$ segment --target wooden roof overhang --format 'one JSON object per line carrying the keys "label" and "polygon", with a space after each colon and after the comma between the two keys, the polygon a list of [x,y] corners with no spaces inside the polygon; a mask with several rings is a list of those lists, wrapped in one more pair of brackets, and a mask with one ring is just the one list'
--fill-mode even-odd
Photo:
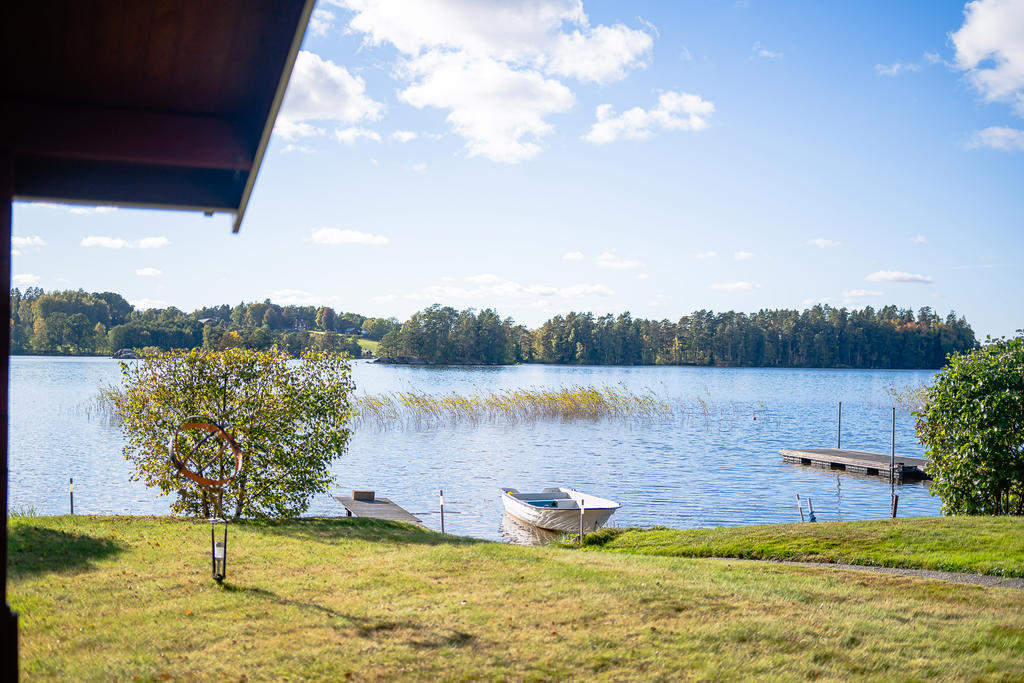
{"label": "wooden roof overhang", "polygon": [[13,196],[20,199],[232,212],[237,233],[315,0],[14,0],[0,4],[0,32],[4,74],[0,94],[0,150],[13,155]]}
{"label": "wooden roof overhang", "polygon": [[[228,212],[235,214],[233,230],[238,232],[315,0],[0,0],[0,234],[0,267],[10,285],[11,200],[23,199]],[[7,604],[7,451],[9,366],[0,363],[0,546],[0,680],[18,680],[17,614]],[[10,327],[5,325],[0,337],[9,349]],[[3,296],[4,317],[10,317],[10,299]]]}

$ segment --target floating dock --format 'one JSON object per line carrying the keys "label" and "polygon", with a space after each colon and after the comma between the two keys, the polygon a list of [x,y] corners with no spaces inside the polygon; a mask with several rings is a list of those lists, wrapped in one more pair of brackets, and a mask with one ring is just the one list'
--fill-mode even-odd
{"label": "floating dock", "polygon": [[333,497],[344,506],[348,516],[406,522],[423,526],[422,521],[403,508],[386,498],[376,498],[373,491],[358,490],[353,492],[351,497],[337,496]]}
{"label": "floating dock", "polygon": [[[892,455],[845,449],[780,449],[784,462],[821,468],[882,477],[889,480]],[[929,479],[925,471],[926,459],[913,457],[896,456],[891,474],[895,481]]]}

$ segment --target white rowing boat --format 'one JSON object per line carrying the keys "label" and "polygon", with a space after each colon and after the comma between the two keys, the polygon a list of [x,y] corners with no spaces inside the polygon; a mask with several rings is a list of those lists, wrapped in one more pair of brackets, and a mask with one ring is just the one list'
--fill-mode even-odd
{"label": "white rowing boat", "polygon": [[509,488],[502,489],[502,499],[506,512],[520,521],[548,530],[566,532],[578,532],[580,528],[580,518],[582,510],[584,532],[589,532],[600,529],[620,506],[617,502],[580,492],[570,488],[547,488],[539,493],[521,493],[515,489]]}

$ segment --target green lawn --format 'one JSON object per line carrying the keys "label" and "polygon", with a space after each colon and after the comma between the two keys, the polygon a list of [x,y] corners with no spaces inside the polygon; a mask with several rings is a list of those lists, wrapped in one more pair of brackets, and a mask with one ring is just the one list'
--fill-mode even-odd
{"label": "green lawn", "polygon": [[378,355],[378,348],[381,342],[363,338],[357,338],[356,340],[360,347],[364,350],[370,350],[373,355],[376,356]]}
{"label": "green lawn", "polygon": [[510,546],[452,537],[396,523],[351,519],[232,524],[229,540],[227,581],[220,587],[209,578],[208,524],[167,518],[66,517],[11,518],[9,600],[21,615],[21,665],[27,679],[94,680],[232,679],[427,680],[598,680],[710,678],[829,679],[1019,679],[1024,671],[1024,592],[883,575],[774,564]]}
{"label": "green lawn", "polygon": [[926,517],[886,520],[811,523],[687,530],[665,529],[607,528],[586,538],[588,547],[611,551],[683,557],[723,557],[839,563],[953,571],[1019,577],[1024,577],[1024,517]]}

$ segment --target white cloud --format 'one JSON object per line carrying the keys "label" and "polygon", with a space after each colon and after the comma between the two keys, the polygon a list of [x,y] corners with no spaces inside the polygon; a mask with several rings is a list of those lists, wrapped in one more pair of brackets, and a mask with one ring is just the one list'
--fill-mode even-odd
{"label": "white cloud", "polygon": [[568,252],[563,255],[562,259],[568,261],[578,261],[584,259],[584,254],[578,250],[573,252]]}
{"label": "white cloud", "polygon": [[146,267],[135,270],[138,276],[149,277],[156,277],[162,275],[162,271],[158,269],[151,267]]}
{"label": "white cloud", "polygon": [[572,108],[575,98],[561,77],[605,84],[625,77],[629,71],[646,65],[654,41],[647,32],[620,25],[591,25],[580,0],[526,0],[521,2],[465,0],[332,0],[336,4],[354,12],[348,30],[364,35],[364,43],[373,46],[392,44],[402,55],[394,74],[409,83],[399,94],[399,98],[417,108],[432,107],[447,110],[450,127],[466,140],[467,154],[510,163],[532,158],[541,152],[538,140],[552,131],[546,117]]}
{"label": "white cloud", "polygon": [[336,17],[334,13],[327,9],[317,8],[313,12],[309,22],[309,34],[316,37],[323,37],[327,35]]}
{"label": "white cloud", "polygon": [[321,297],[300,289],[280,289],[272,292],[269,298],[275,303],[279,305],[311,306],[322,305],[332,299],[329,297]]}
{"label": "white cloud", "polygon": [[645,280],[649,279],[649,274],[647,273],[640,273],[636,275],[636,279],[641,280]]}
{"label": "white cloud", "polygon": [[807,298],[802,301],[802,304],[806,306],[824,305],[828,304],[831,305],[840,303],[838,299],[831,297],[819,297],[817,298]]}
{"label": "white cloud", "polygon": [[532,0],[515,2],[496,0],[411,0],[397,2],[385,0],[332,0],[336,4],[356,12],[348,25],[351,30],[364,34],[369,45],[390,43],[405,55],[412,56],[436,49],[495,59],[542,70],[548,73],[604,83],[623,78],[628,70],[643,65],[654,43],[646,32],[629,28],[620,24],[591,26],[580,0]]}
{"label": "white cloud", "polygon": [[104,236],[89,236],[81,240],[80,245],[84,247],[100,247],[114,249],[129,248],[133,245],[129,241],[119,238],[115,238]]}
{"label": "white cloud", "polygon": [[19,256],[23,253],[16,249],[14,249],[12,247],[11,254],[13,256]]}
{"label": "white cloud", "polygon": [[144,298],[134,299],[129,301],[130,304],[139,310],[166,308],[170,305],[167,301]]}
{"label": "white cloud", "polygon": [[11,237],[11,244],[16,247],[41,247],[47,245],[46,241],[38,235],[24,237],[14,236]]}
{"label": "white cloud", "polygon": [[413,131],[401,130],[397,130],[392,133],[390,137],[398,142],[405,143],[409,142],[418,138],[418,134]]}
{"label": "white cloud", "polygon": [[579,284],[557,290],[559,295],[566,298],[576,298],[588,296],[610,296],[614,294],[614,291],[605,285],[597,284]]}
{"label": "white cloud", "polygon": [[302,145],[291,144],[287,144],[281,149],[281,153],[300,152],[308,153],[314,150],[310,147]]}
{"label": "white cloud", "polygon": [[738,282],[712,284],[711,288],[715,290],[732,292],[749,291],[759,289],[761,285],[743,281],[736,281]]}
{"label": "white cloud", "polygon": [[770,59],[781,59],[784,54],[780,51],[775,51],[765,48],[759,40],[752,45],[752,52],[757,56]]}
{"label": "white cloud", "polygon": [[17,285],[34,285],[38,283],[40,278],[33,274],[19,274],[12,277],[12,282]]}
{"label": "white cloud", "polygon": [[139,248],[147,249],[148,248],[159,248],[167,245],[169,242],[168,238],[161,236],[151,237],[144,238],[139,241]]}
{"label": "white cloud", "polygon": [[376,235],[355,230],[343,229],[326,228],[312,231],[312,239],[315,243],[332,245],[349,244],[385,245],[389,243],[389,239],[381,235]]}
{"label": "white cloud", "polygon": [[355,123],[364,120],[378,120],[384,106],[367,96],[363,79],[352,75],[344,68],[309,51],[299,51],[280,114],[274,130],[286,140],[324,133],[324,129],[310,122]]}
{"label": "white cloud", "polygon": [[504,279],[492,273],[484,273],[478,275],[467,277],[466,280],[473,283],[480,284],[492,284],[502,282]]}
{"label": "white cloud", "polygon": [[598,256],[597,262],[599,267],[614,269],[631,269],[643,267],[645,264],[640,261],[620,259],[616,254],[609,252],[605,252]]}
{"label": "white cloud", "polygon": [[559,75],[573,77],[579,80],[606,83],[624,78],[629,70],[646,65],[645,55],[651,51],[653,39],[644,31],[630,29],[622,25],[608,26],[601,25],[586,32],[577,31],[559,34],[555,48],[545,66],[548,72]]}
{"label": "white cloud", "polygon": [[411,169],[412,171],[419,174],[423,174],[427,172],[428,167],[426,163],[420,163],[412,164]]}
{"label": "white cloud", "polygon": [[335,130],[333,136],[336,140],[345,144],[351,145],[361,138],[377,142],[381,141],[380,135],[375,131],[359,127],[350,127],[348,128]]}
{"label": "white cloud", "polygon": [[926,242],[926,238],[923,234],[919,234],[914,236],[910,240],[911,242],[919,244]]}
{"label": "white cloud", "polygon": [[90,207],[74,206],[69,208],[70,213],[77,215],[94,215],[98,214],[100,215],[112,213],[118,209],[112,206],[102,206]]}
{"label": "white cloud", "polygon": [[1006,151],[1024,151],[1024,130],[1021,130],[1003,126],[992,126],[976,132],[972,135],[967,144],[969,148],[986,147]]}
{"label": "white cloud", "polygon": [[1024,4],[1018,0],[976,0],[966,4],[964,9],[965,21],[961,28],[950,36],[956,50],[955,56],[956,66],[966,72],[967,78],[987,101],[1001,101],[1013,104],[1017,113],[1024,116]]}
{"label": "white cloud", "polygon": [[717,256],[717,252],[713,251],[708,251],[695,254],[695,258],[702,259],[707,259],[712,258]]}
{"label": "white cloud", "polygon": [[743,251],[738,251],[734,253],[734,259],[737,261],[743,261],[748,260],[754,257],[754,253]]}
{"label": "white cloud", "polygon": [[836,247],[840,246],[840,242],[832,240],[819,237],[819,238],[812,239],[807,242],[808,245],[816,246],[816,247],[824,249],[825,248]]}
{"label": "white cloud", "polygon": [[705,101],[698,95],[670,92],[660,94],[657,106],[649,110],[635,107],[617,116],[609,103],[600,105],[596,108],[596,121],[583,139],[596,144],[605,144],[621,139],[645,139],[658,129],[670,131],[677,130],[698,131],[708,127],[707,119],[714,111],[713,103]]}
{"label": "white cloud", "polygon": [[559,298],[572,299],[585,297],[614,295],[614,291],[605,285],[593,283],[583,283],[561,287],[537,283],[526,284],[506,279],[491,273],[485,273],[464,279],[472,285],[467,287],[454,284],[429,285],[418,291],[404,294],[388,294],[375,297],[376,301],[394,301],[399,299],[436,302],[440,301],[461,300],[479,301],[483,305],[489,305],[494,299],[525,300],[533,300],[534,305],[542,305],[542,301]]}
{"label": "white cloud", "polygon": [[470,157],[481,156],[494,161],[513,163],[535,157],[542,149],[536,141],[554,130],[544,117],[571,109],[576,98],[566,86],[556,80],[546,78],[537,71],[516,69],[501,61],[484,57],[472,57],[465,53],[433,51],[406,62],[402,71],[413,83],[399,94],[400,99],[417,108],[432,107],[451,110],[446,119],[453,130],[465,139],[467,152]]}
{"label": "white cloud", "polygon": [[894,77],[905,72],[916,72],[922,70],[923,66],[919,63],[909,62],[895,62],[888,65],[880,64],[876,64],[874,68],[879,75],[883,76]]}
{"label": "white cloud", "polygon": [[865,279],[872,282],[913,283],[932,283],[933,279],[929,276],[898,271],[878,271],[868,275]]}
{"label": "white cloud", "polygon": [[873,297],[878,297],[883,296],[883,292],[874,290],[854,289],[843,292],[844,297],[852,298]]}

